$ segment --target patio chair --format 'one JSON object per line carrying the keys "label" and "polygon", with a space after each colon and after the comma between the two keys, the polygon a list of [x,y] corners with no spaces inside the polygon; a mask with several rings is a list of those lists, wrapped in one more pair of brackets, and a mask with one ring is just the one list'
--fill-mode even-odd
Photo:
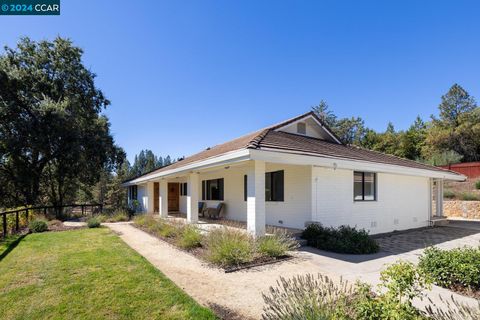
{"label": "patio chair", "polygon": [[205,215],[206,203],[204,202],[198,202],[198,210],[199,216],[205,217]]}
{"label": "patio chair", "polygon": [[206,208],[204,212],[205,215],[208,215],[208,217],[216,219],[219,219],[223,208],[224,208],[224,204],[225,203],[221,202],[214,208]]}

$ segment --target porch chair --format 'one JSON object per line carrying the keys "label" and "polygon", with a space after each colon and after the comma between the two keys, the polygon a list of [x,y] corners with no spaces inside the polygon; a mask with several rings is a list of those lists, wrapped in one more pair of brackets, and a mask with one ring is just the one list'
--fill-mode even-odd
{"label": "porch chair", "polygon": [[199,216],[205,217],[205,215],[206,203],[204,202],[198,202],[198,210]]}
{"label": "porch chair", "polygon": [[218,219],[220,218],[221,212],[224,207],[224,203],[223,202],[219,202],[215,208],[206,208],[204,212],[204,214],[211,218]]}

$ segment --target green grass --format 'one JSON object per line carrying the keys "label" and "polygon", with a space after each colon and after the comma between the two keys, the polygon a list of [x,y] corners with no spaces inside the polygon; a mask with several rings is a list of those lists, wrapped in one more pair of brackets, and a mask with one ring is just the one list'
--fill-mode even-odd
{"label": "green grass", "polygon": [[[2,319],[216,319],[215,315],[208,309],[200,306],[147,261],[131,249],[107,228],[101,228],[59,232],[51,232],[39,234],[31,234],[21,239],[17,246],[0,259],[0,312]],[[8,244],[0,244],[0,257],[8,248]]]}

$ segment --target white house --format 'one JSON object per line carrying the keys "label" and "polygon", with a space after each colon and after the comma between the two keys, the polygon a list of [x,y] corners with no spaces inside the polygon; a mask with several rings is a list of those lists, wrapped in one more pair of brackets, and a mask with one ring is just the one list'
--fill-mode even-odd
{"label": "white house", "polygon": [[141,207],[140,211],[166,216],[170,212],[186,213],[188,222],[195,223],[198,219],[198,201],[204,201],[210,208],[223,201],[225,219],[247,221],[247,229],[254,235],[264,235],[266,225],[296,228],[304,228],[307,223],[314,221],[327,226],[349,225],[367,229],[373,234],[428,226],[433,216],[442,216],[443,180],[464,181],[465,177],[457,173],[409,160],[343,144],[312,111],[289,120],[210,148],[167,166],[125,182],[124,186],[129,188],[129,200],[137,198]]}

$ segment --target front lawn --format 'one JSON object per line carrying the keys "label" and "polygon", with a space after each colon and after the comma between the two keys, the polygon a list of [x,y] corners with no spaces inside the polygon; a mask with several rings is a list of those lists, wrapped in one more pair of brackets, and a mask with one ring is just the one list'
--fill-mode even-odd
{"label": "front lawn", "polygon": [[0,245],[0,311],[2,319],[216,319],[215,315],[209,310],[200,306],[147,261],[131,249],[109,230],[105,228],[56,232],[52,232],[28,235],[20,241],[16,247],[6,254],[1,254],[9,247]]}

